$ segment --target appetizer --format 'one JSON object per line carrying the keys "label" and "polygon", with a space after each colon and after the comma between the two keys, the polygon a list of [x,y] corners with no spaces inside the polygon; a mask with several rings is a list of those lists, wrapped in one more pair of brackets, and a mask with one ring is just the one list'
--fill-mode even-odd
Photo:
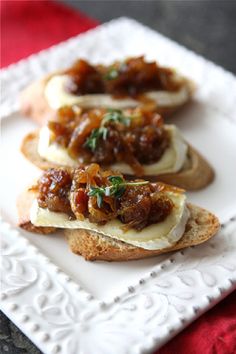
{"label": "appetizer", "polygon": [[122,174],[112,171],[103,171],[98,164],[92,164],[86,167],[69,171],[64,169],[50,169],[45,171],[35,186],[31,187],[26,193],[21,196],[18,202],[19,222],[20,227],[32,232],[47,234],[58,228],[63,229],[73,252],[81,255],[89,260],[97,260],[118,261],[144,258],[202,243],[214,236],[219,228],[219,221],[213,214],[197,206],[186,203],[186,197],[183,190],[159,182],[153,183],[140,179],[126,181]]}
{"label": "appetizer", "polygon": [[40,168],[45,169],[62,166],[73,168],[92,163],[98,163],[104,168],[118,170],[128,178],[141,177],[150,180],[159,180],[186,189],[191,190],[203,188],[213,180],[214,174],[213,170],[203,157],[183,139],[177,127],[173,125],[164,125],[161,117],[157,112],[139,108],[122,110],[98,108],[83,110],[76,105],[62,107],[57,111],[55,120],[49,122],[41,129],[29,134],[24,138],[21,149],[25,157]]}
{"label": "appetizer", "polygon": [[173,69],[160,66],[155,62],[149,62],[145,61],[144,57],[136,57],[118,61],[108,66],[100,65],[93,65],[82,59],[77,61],[68,69],[49,75],[43,79],[30,85],[22,92],[21,99],[21,109],[24,114],[31,117],[42,125],[54,111],[62,106],[76,104],[83,108],[105,107],[120,109],[135,107],[142,105],[148,105],[156,108],[158,112],[165,115],[176,110],[181,107],[190,100],[194,90],[194,86],[192,82],[179,74]]}

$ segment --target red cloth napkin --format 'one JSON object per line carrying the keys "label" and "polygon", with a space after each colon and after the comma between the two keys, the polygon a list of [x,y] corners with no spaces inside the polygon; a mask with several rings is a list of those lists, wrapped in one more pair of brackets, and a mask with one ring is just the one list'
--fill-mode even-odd
{"label": "red cloth napkin", "polygon": [[96,26],[100,23],[59,3],[55,3],[47,0],[13,1],[6,1],[1,1],[1,24],[2,28],[1,43],[1,68],[39,51],[47,48],[59,42],[67,39]]}
{"label": "red cloth napkin", "polygon": [[[1,1],[2,30],[1,53],[1,65],[5,66],[38,51],[96,26],[98,22],[61,4],[45,0],[41,1]],[[162,348],[154,354],[236,354],[236,291],[219,304],[202,316]]]}
{"label": "red cloth napkin", "polygon": [[235,291],[225,299],[198,319],[154,354],[236,354],[236,291]]}

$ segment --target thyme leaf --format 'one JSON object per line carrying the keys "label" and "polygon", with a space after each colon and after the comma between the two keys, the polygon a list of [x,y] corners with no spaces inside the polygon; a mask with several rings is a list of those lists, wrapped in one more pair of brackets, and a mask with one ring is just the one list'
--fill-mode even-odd
{"label": "thyme leaf", "polygon": [[149,183],[148,181],[132,182],[125,182],[121,176],[109,176],[108,179],[111,184],[110,186],[106,186],[96,187],[90,186],[88,194],[90,196],[95,196],[97,199],[97,204],[99,208],[102,206],[104,196],[113,196],[117,199],[118,199],[123,195],[125,191],[127,186],[136,186],[145,185]]}
{"label": "thyme leaf", "polygon": [[105,80],[112,80],[118,78],[119,74],[119,70],[113,67],[114,68],[110,68],[108,71],[103,77]]}
{"label": "thyme leaf", "polygon": [[88,195],[91,196],[95,196],[97,199],[97,204],[99,208],[101,207],[103,202],[103,198],[105,194],[104,188],[99,187],[95,187],[91,186],[89,190],[89,191]]}
{"label": "thyme leaf", "polygon": [[108,122],[121,123],[127,126],[131,125],[130,124],[130,117],[124,115],[122,111],[117,109],[109,109],[107,113],[105,114],[103,119],[102,121],[102,125],[104,125]]}
{"label": "thyme leaf", "polygon": [[84,145],[84,146],[88,148],[93,152],[94,152],[97,146],[98,141],[101,137],[104,141],[107,138],[108,130],[106,127],[102,127],[94,129],[93,129],[90,135],[87,139]]}
{"label": "thyme leaf", "polygon": [[109,68],[107,72],[103,77],[104,80],[113,80],[119,77],[119,75],[127,70],[127,66],[128,67],[126,62],[120,62],[120,63],[117,68],[113,66]]}
{"label": "thyme leaf", "polygon": [[124,115],[121,110],[109,109],[107,113],[104,116],[101,122],[101,126],[98,128],[93,129],[90,135],[86,140],[84,146],[88,148],[93,152],[94,152],[97,146],[99,139],[107,140],[106,139],[108,134],[108,130],[105,126],[106,124],[111,122],[116,123],[120,123],[125,125],[128,126],[130,125],[130,117]]}

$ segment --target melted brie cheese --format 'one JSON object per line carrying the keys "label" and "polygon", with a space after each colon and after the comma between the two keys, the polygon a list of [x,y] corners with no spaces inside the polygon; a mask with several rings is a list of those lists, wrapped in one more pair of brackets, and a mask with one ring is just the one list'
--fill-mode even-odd
{"label": "melted brie cheese", "polygon": [[[165,129],[170,133],[171,140],[170,145],[164,152],[161,158],[155,163],[150,164],[146,165],[142,165],[144,172],[145,176],[157,175],[169,173],[174,173],[179,171],[183,166],[186,160],[187,156],[188,146],[184,141],[178,129],[173,125],[165,125]],[[115,163],[110,167],[115,170],[119,170],[122,174],[126,174],[133,175],[133,170],[129,165],[125,163]]]}
{"label": "melted brie cheese", "polygon": [[[188,147],[184,141],[178,129],[173,125],[166,125],[165,128],[170,133],[171,141],[170,146],[166,149],[161,158],[158,162],[147,165],[143,165],[144,175],[158,175],[166,173],[174,173],[180,170],[184,164],[186,160],[187,153]],[[50,131],[47,127],[43,127],[40,131],[38,150],[39,155],[45,159],[51,162],[59,164],[63,166],[67,166],[74,167],[78,166],[78,161],[71,158],[68,154],[66,149],[62,147],[55,143],[50,143]],[[128,174],[132,175],[133,171],[129,165],[125,163],[115,163],[108,167],[114,170],[118,170],[124,174]]]}
{"label": "melted brie cheese", "polygon": [[70,157],[66,149],[55,143],[50,143],[51,137],[51,133],[47,126],[44,126],[44,127],[40,129],[38,145],[38,153],[40,156],[48,161],[64,166],[74,167],[78,166],[78,162]]}
{"label": "melted brie cheese", "polygon": [[[68,76],[66,75],[55,75],[48,81],[45,87],[44,95],[49,105],[53,109],[57,109],[65,105],[71,105],[76,104],[83,108],[88,108],[105,107],[115,109],[120,109],[131,108],[136,107],[143,103],[139,101],[131,98],[119,99],[114,99],[111,95],[105,94],[97,94],[75,95],[66,92],[64,88],[65,82]],[[180,90],[175,92],[161,91],[152,91],[145,93],[146,97],[155,101],[159,107],[174,107],[183,104],[188,101],[189,97],[189,91],[187,87],[183,86]]]}
{"label": "melted brie cheese", "polygon": [[139,231],[132,229],[125,231],[123,229],[124,225],[117,219],[112,220],[103,225],[99,225],[92,223],[87,219],[82,220],[70,220],[67,214],[54,212],[39,207],[37,202],[35,199],[30,212],[30,221],[36,226],[72,229],[83,229],[92,231],[127,243],[139,247],[150,250],[162,249],[174,245],[183,235],[187,221],[189,217],[189,211],[186,205],[186,198],[184,194],[170,192],[165,193],[171,198],[175,205],[171,213],[164,221],[150,225]]}

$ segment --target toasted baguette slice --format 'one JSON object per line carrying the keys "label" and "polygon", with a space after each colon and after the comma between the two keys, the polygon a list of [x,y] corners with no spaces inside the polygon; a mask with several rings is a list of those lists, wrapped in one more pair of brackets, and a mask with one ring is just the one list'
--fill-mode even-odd
{"label": "toasted baguette slice", "polygon": [[[157,180],[183,188],[187,190],[197,190],[203,188],[209,184],[214,178],[214,172],[209,164],[196,150],[189,146],[188,157],[189,163],[180,171],[176,173],[171,174],[171,173],[155,176],[143,176],[143,178],[152,181],[157,181]],[[55,164],[44,159],[39,156],[37,149],[39,136],[38,131],[34,131],[36,132],[29,133],[24,139],[21,146],[21,150],[24,155],[28,160],[41,169],[44,170],[55,167],[59,167],[59,165]],[[134,176],[127,176],[125,177],[130,178]]]}
{"label": "toasted baguette slice", "polygon": [[[188,203],[188,207],[190,211],[190,217],[187,223],[184,235],[182,237],[174,246],[160,250],[148,250],[128,244],[122,241],[115,240],[111,238],[92,231],[84,230],[73,230],[65,229],[64,232],[72,252],[81,255],[87,260],[123,261],[146,258],[177,250],[195,245],[197,245],[206,241],[216,234],[220,226],[219,221],[216,216],[204,209]],[[56,228],[40,227],[36,227],[30,222],[29,213],[35,195],[32,191],[27,191],[20,196],[17,203],[19,219],[19,226],[27,231],[42,234],[48,234],[54,232]]]}
{"label": "toasted baguette slice", "polygon": [[174,246],[159,250],[147,250],[104,236],[95,232],[91,232],[86,230],[71,230],[67,229],[64,231],[71,249],[74,253],[82,255],[86,260],[124,261],[146,258],[200,244],[206,241],[216,234],[220,226],[219,221],[216,216],[204,209],[188,203],[188,207],[190,211],[190,217],[187,223],[184,235],[182,237]]}
{"label": "toasted baguette slice", "polygon": [[[57,72],[46,77],[38,81],[34,82],[25,88],[22,92],[20,96],[20,105],[22,114],[31,118],[35,121],[41,126],[45,124],[48,120],[53,118],[55,114],[55,110],[50,107],[48,103],[44,93],[47,82],[55,75],[61,74]],[[182,107],[190,101],[195,91],[195,85],[192,81],[187,79],[183,79],[186,90],[188,94],[187,99],[183,103],[179,104],[174,104],[170,106],[155,106],[156,111],[165,117],[170,115]]]}

